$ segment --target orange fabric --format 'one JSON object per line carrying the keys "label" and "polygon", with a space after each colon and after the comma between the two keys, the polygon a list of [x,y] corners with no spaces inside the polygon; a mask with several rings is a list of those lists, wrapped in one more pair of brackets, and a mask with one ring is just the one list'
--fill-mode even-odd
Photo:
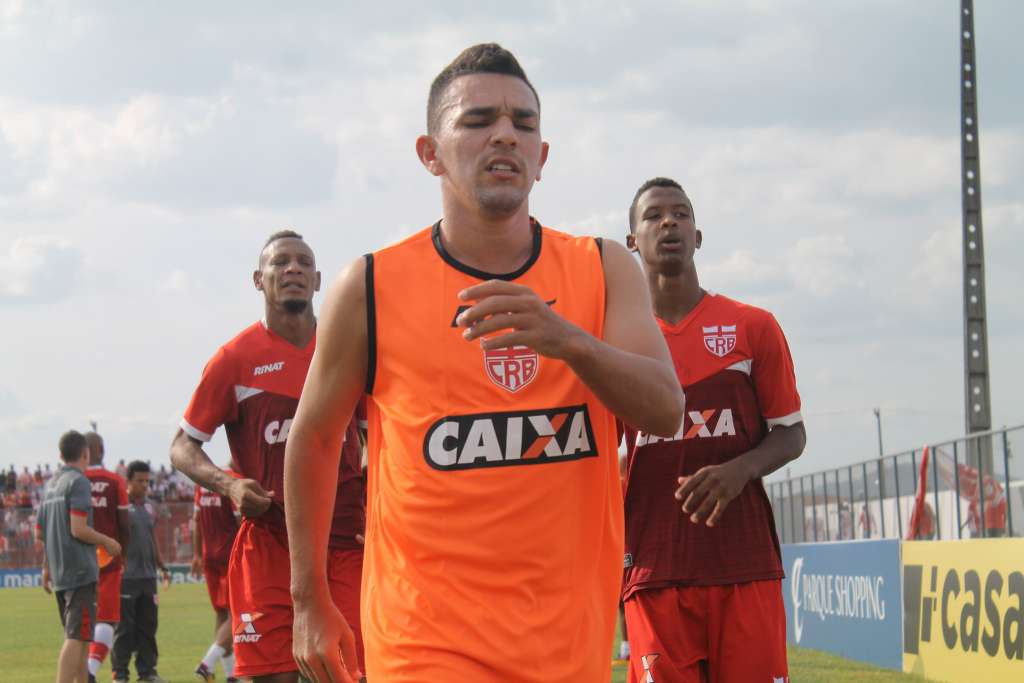
{"label": "orange fabric", "polygon": [[675,587],[639,591],[623,603],[631,650],[628,683],[727,683],[753,681],[789,681],[786,648],[786,620],[780,580],[765,580],[731,585]]}
{"label": "orange fabric", "polygon": [[[368,680],[407,683],[428,681],[522,682],[608,682],[622,560],[622,497],[618,468],[615,418],[564,363],[519,347],[486,354],[478,343],[465,341],[453,320],[467,305],[456,294],[489,277],[453,262],[435,237],[436,227],[372,255],[372,383],[368,405],[369,441],[367,532],[362,609]],[[599,338],[603,337],[605,301],[604,275],[598,244],[591,238],[576,238],[535,225],[535,261],[506,279],[531,287],[554,311]]]}
{"label": "orange fabric", "polygon": [[105,572],[100,572],[97,591],[97,606],[96,619],[97,623],[118,623],[120,619],[120,593],[123,571],[123,566],[117,564],[116,569]]}

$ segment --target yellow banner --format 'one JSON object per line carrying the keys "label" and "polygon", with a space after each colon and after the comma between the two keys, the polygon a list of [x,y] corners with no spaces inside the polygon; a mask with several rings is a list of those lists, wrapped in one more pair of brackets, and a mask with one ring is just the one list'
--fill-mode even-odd
{"label": "yellow banner", "polygon": [[978,683],[982,681],[1024,681],[1024,539],[977,539],[961,541],[923,541],[902,543],[904,623],[903,671],[920,674],[933,681]]}

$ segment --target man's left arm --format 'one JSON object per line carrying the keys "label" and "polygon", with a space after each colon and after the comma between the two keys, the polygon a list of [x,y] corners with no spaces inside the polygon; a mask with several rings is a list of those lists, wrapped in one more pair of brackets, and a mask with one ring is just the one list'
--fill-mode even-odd
{"label": "man's left arm", "polygon": [[170,578],[169,570],[163,561],[160,552],[159,545],[156,541],[155,534],[155,526],[150,533],[150,540],[152,544],[156,565],[165,584],[169,584]]}
{"label": "man's left arm", "polygon": [[748,483],[776,471],[801,455],[806,443],[806,433],[801,413],[792,357],[782,330],[773,316],[767,314],[752,334],[753,358],[751,374],[762,410],[769,431],[757,446],[724,463],[705,467],[688,477],[679,477],[675,498],[682,502],[682,511],[690,516],[691,522],[714,526],[730,503]]}
{"label": "man's left arm", "polygon": [[601,401],[625,423],[652,434],[669,437],[677,431],[683,415],[684,397],[664,339],[653,317],[649,291],[640,268],[627,250],[617,242],[604,239],[602,252],[606,295],[604,338],[598,339],[557,314],[534,292],[524,285],[494,280],[463,290],[462,300],[478,302],[458,317],[458,324],[467,328],[463,337],[473,340],[498,332],[505,332],[481,341],[482,348],[489,349],[525,345],[545,356],[563,360]]}

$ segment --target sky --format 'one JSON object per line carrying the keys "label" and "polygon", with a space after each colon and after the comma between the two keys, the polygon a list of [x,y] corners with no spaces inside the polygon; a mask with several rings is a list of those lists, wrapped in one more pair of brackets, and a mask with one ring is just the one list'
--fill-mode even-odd
{"label": "sky", "polygon": [[[440,217],[439,183],[418,164],[413,142],[424,130],[428,83],[464,46],[498,41],[517,54],[542,98],[542,136],[551,143],[550,159],[530,199],[531,214],[556,229],[623,240],[632,193],[647,178],[667,174],[686,187],[705,241],[696,259],[704,287],[772,310],[787,334],[796,366],[809,444],[791,473],[811,472],[874,458],[879,447],[873,408],[880,407],[887,454],[964,434],[959,125],[959,3],[954,0],[602,2],[598,1],[320,3],[228,2],[126,3],[0,0],[0,316],[5,334],[0,363],[0,466],[56,462],[60,433],[97,421],[111,461],[141,458],[168,464],[168,446],[205,363],[217,347],[262,315],[262,299],[250,281],[261,243],[271,232],[290,226],[306,236],[328,281],[351,260],[431,224]],[[1013,0],[986,0],[977,6],[976,34],[993,426],[1023,424],[1024,270],[1024,94],[1018,85],[1024,5]],[[215,461],[227,462],[222,429],[208,449]]]}

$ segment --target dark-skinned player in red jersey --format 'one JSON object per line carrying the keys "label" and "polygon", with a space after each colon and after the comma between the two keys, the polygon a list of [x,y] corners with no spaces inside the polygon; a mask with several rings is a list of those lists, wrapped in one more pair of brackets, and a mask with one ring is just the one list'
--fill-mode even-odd
{"label": "dark-skinned player in red jersey", "polygon": [[[123,547],[127,547],[131,525],[128,512],[129,504],[126,480],[120,475],[105,468],[103,464],[105,449],[102,437],[97,432],[87,432],[85,437],[90,453],[90,461],[85,473],[90,482],[93,514],[93,528],[119,542]],[[96,626],[93,640],[89,648],[88,665],[90,681],[94,681],[95,677],[113,644],[114,628],[120,620],[121,595],[121,581],[124,568],[122,557],[113,558],[97,545],[97,557],[99,568],[99,578],[97,592]]]}
{"label": "dark-skinned player in red jersey", "polygon": [[[190,569],[194,576],[204,578],[211,604],[215,614],[215,639],[194,671],[204,681],[214,681],[214,670],[219,660],[222,664],[228,683],[235,681],[231,625],[229,609],[229,594],[227,572],[231,549],[239,528],[238,515],[230,498],[196,485],[195,490],[192,526],[193,556]],[[233,467],[226,470],[229,474],[234,474]]]}
{"label": "dark-skinned player in red jersey", "polygon": [[[228,585],[235,659],[234,676],[262,683],[295,683],[299,670],[291,655],[293,610],[290,589],[290,563],[284,511],[283,453],[316,343],[317,322],[312,309],[313,295],[321,286],[313,252],[297,232],[283,231],[271,235],[262,248],[252,282],[264,297],[265,317],[222,346],[208,362],[171,447],[171,462],[200,486],[230,498],[243,517],[228,563]],[[329,542],[328,574],[332,598],[355,636],[355,651],[345,655],[363,664],[359,622],[359,597],[363,557],[361,541],[365,523],[358,433],[354,420],[347,426],[341,450]],[[215,465],[201,447],[223,424],[238,478]]]}
{"label": "dark-skinned player in red jersey", "polygon": [[735,683],[788,681],[782,588],[783,566],[771,508],[761,479],[802,454],[806,439],[791,354],[779,324],[769,312],[702,289],[693,258],[703,239],[695,224],[692,204],[679,184],[667,178],[655,178],[641,185],[630,208],[628,244],[641,257],[656,314],[687,398],[685,420],[674,438],[660,438],[626,428],[629,453],[626,486],[626,550],[623,597],[631,647],[629,680],[634,683]]}

